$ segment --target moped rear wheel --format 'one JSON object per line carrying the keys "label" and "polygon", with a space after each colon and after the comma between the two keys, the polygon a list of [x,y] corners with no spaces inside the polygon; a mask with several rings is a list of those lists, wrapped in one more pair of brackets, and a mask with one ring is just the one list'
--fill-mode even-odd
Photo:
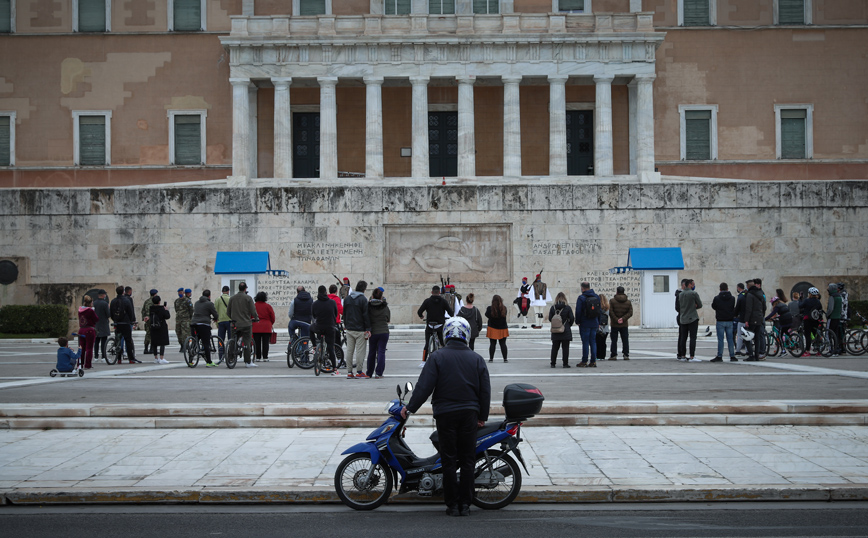
{"label": "moped rear wheel", "polygon": [[497,450],[487,450],[487,459],[485,453],[479,455],[476,460],[475,465],[474,495],[473,504],[483,509],[500,509],[510,504],[517,496],[521,488],[522,479],[520,469],[512,457]]}
{"label": "moped rear wheel", "polygon": [[372,465],[372,461],[369,454],[365,453],[351,454],[339,464],[335,474],[335,488],[338,495],[344,504],[356,510],[373,510],[387,501],[391,493],[393,485],[392,471],[381,463],[375,464],[368,480],[368,475]]}

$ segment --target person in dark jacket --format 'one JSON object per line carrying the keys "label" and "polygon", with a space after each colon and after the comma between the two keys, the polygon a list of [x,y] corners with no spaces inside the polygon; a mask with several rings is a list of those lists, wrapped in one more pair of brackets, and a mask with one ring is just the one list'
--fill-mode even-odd
{"label": "person in dark jacket", "polygon": [[390,310],[384,295],[384,289],[379,287],[372,292],[372,297],[368,303],[368,309],[371,325],[371,334],[368,344],[367,368],[366,375],[377,379],[383,378],[385,364],[385,353],[389,335]]}
{"label": "person in dark jacket", "polygon": [[788,305],[792,318],[791,331],[797,331],[801,325],[802,319],[800,315],[800,310],[801,296],[799,292],[794,291],[791,295],[791,299]]}
{"label": "person in dark jacket", "polygon": [[764,359],[760,356],[761,347],[756,340],[764,336],[759,326],[764,325],[764,296],[753,280],[748,280],[746,283],[748,288],[745,297],[744,314],[745,324],[745,328],[755,334],[753,341],[746,341],[749,358],[745,359],[749,361],[756,361]]}
{"label": "person in dark jacket", "polygon": [[609,360],[617,360],[617,350],[619,335],[623,343],[622,351],[624,360],[629,360],[628,320],[632,317],[633,313],[632,303],[627,297],[624,286],[618,286],[615,294],[609,304],[610,309],[609,312],[611,331],[611,343],[610,356]]}
{"label": "person in dark jacket", "polygon": [[765,318],[766,321],[773,319],[781,334],[790,332],[792,325],[792,321],[793,317],[788,304],[782,300],[777,295],[771,299],[772,308],[769,313]]}
{"label": "person in dark jacket", "polygon": [[[161,298],[158,294],[151,297],[147,323],[150,328],[151,341],[150,342],[150,349],[154,356],[154,362],[157,364],[169,364],[169,361],[165,360],[165,346],[170,345],[168,321],[171,315],[165,304],[161,304]],[[207,345],[210,347],[210,341]]]}
{"label": "person in dark jacket", "polygon": [[[432,335],[436,333],[441,346],[444,346],[443,330],[443,326],[447,317],[453,316],[454,312],[447,302],[441,295],[441,291],[440,287],[436,285],[432,287],[431,294],[422,304],[417,312],[418,317],[426,322],[422,363],[420,366],[424,366],[424,362],[427,360],[428,346],[428,342]],[[422,314],[426,314],[425,318]]]}
{"label": "person in dark jacket", "polygon": [[746,291],[746,289],[743,283],[738,283],[736,287],[737,292],[736,296],[735,319],[735,329],[736,343],[735,347],[736,355],[747,355],[747,350],[741,331],[744,325],[744,306]]}
{"label": "person in dark jacket", "polygon": [[736,361],[733,338],[734,327],[733,322],[735,318],[736,300],[729,291],[727,283],[721,283],[719,287],[720,292],[712,301],[711,308],[715,311],[716,321],[716,330],[718,345],[717,354],[711,362],[722,362],[723,345],[725,337],[729,353],[730,361]]}
{"label": "person in dark jacket", "polygon": [[570,342],[572,341],[572,334],[571,327],[575,321],[575,317],[571,308],[567,303],[566,295],[561,291],[556,296],[554,305],[550,309],[547,320],[548,319],[550,323],[555,314],[560,314],[563,324],[563,332],[559,333],[551,332],[552,345],[551,354],[551,368],[556,368],[558,349],[562,348],[562,362],[563,368],[570,368],[569,357]]}
{"label": "person in dark jacket", "polygon": [[204,350],[206,363],[206,367],[214,367],[217,365],[212,363],[210,355],[211,339],[211,321],[218,321],[219,317],[216,307],[210,298],[211,291],[207,289],[202,291],[202,295],[193,306],[193,314],[190,321],[190,329],[191,335],[198,338],[200,348]]}
{"label": "person in dark jacket", "polygon": [[337,307],[335,303],[329,296],[325,286],[319,285],[317,292],[317,299],[313,302],[311,310],[313,319],[310,329],[310,334],[311,342],[314,347],[317,345],[317,338],[321,337],[325,339],[327,351],[332,368],[332,375],[336,376],[340,375],[337,369],[337,365],[335,351],[335,339],[336,327]]}
{"label": "person in dark jacket", "polygon": [[[366,369],[365,361],[367,340],[371,334],[371,326],[368,301],[364,293],[367,288],[367,281],[360,280],[353,291],[344,299],[343,304],[344,309],[343,320],[346,335],[347,349],[345,360],[348,366],[348,378],[368,378],[367,374],[362,370]],[[356,373],[352,374],[354,369]]]}
{"label": "person in dark jacket", "polygon": [[[467,346],[471,331],[469,323],[463,318],[457,316],[447,320],[444,330],[447,345],[431,354],[422,371],[409,402],[400,412],[405,419],[408,413],[415,413],[433,393],[432,405],[438,433],[443,474],[444,501],[449,515],[469,515],[470,505],[473,497],[475,452],[477,429],[483,427],[489,415],[491,392],[489,376],[484,359]],[[458,485],[456,472],[460,468],[461,481]]]}
{"label": "person in dark jacket", "polygon": [[802,316],[805,338],[805,350],[803,357],[819,354],[819,350],[812,350],[813,336],[819,327],[819,323],[823,317],[822,304],[820,300],[820,292],[815,286],[808,289],[808,298],[801,302],[800,308],[800,312]]}
{"label": "person in dark jacket", "polygon": [[465,303],[457,314],[467,320],[471,328],[471,336],[469,342],[469,349],[474,350],[475,339],[479,336],[483,326],[482,314],[473,304],[476,296],[472,293],[469,293],[464,299]]}
{"label": "person in dark jacket", "polygon": [[490,340],[489,349],[489,362],[493,362],[496,347],[499,343],[504,363],[508,363],[508,349],[506,340],[509,336],[507,320],[508,312],[500,295],[493,295],[491,306],[487,307],[485,314],[487,320],[486,337]]}
{"label": "person in dark jacket", "polygon": [[95,358],[99,358],[106,359],[107,340],[111,333],[111,329],[110,325],[111,321],[109,304],[106,298],[106,291],[101,288],[98,292],[98,297],[94,302],[94,310],[99,318],[96,325],[96,333]]}
{"label": "person in dark jacket", "polygon": [[272,306],[267,301],[268,297],[266,292],[260,291],[256,295],[254,300],[259,322],[253,324],[252,330],[254,341],[254,361],[258,361],[269,362],[268,356],[271,337],[274,330],[273,326],[276,319],[275,313]]}
{"label": "person in dark jacket", "polygon": [[844,324],[842,323],[843,315],[843,299],[839,291],[838,283],[830,283],[827,288],[828,295],[828,299],[826,311],[829,331],[836,336],[836,340],[832,342],[834,346],[832,351],[833,356],[845,353],[846,346],[844,345]]}
{"label": "person in dark jacket", "polygon": [[582,359],[578,367],[596,367],[597,346],[596,335],[599,324],[599,315],[587,316],[585,312],[585,306],[588,300],[595,301],[598,309],[600,306],[600,301],[599,297],[590,286],[589,282],[582,282],[580,286],[582,291],[577,299],[575,313],[575,318],[580,330],[580,337],[582,341]]}
{"label": "person in dark jacket", "polygon": [[303,286],[297,286],[297,295],[290,305],[288,313],[290,320],[288,327],[289,333],[295,333],[297,329],[300,337],[309,336],[308,328],[312,320],[312,313],[311,311],[313,300],[309,292],[307,292]]}
{"label": "person in dark jacket", "polygon": [[[125,348],[130,363],[142,363],[135,358],[135,350],[132,338],[132,332],[133,326],[136,322],[135,310],[130,296],[125,294],[123,285],[116,288],[117,297],[111,301],[110,308],[110,312],[120,312],[120,317],[114,320],[116,331],[116,348],[118,355],[118,363],[121,362],[122,353]],[[123,346],[120,340],[121,340],[123,338]]]}

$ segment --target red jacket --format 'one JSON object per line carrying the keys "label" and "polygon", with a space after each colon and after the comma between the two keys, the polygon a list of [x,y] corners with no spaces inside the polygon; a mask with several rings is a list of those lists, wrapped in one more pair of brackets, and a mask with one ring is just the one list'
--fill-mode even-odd
{"label": "red jacket", "polygon": [[336,303],[337,309],[338,314],[336,318],[336,323],[341,323],[341,318],[343,311],[342,301],[337,294],[329,294],[328,297],[332,299]]}
{"label": "red jacket", "polygon": [[78,317],[80,329],[90,328],[95,326],[99,319],[97,315],[92,307],[79,307]]}
{"label": "red jacket", "polygon": [[261,321],[253,323],[252,330],[253,333],[271,333],[273,330],[273,324],[275,321],[275,314],[273,309],[267,302],[256,302],[255,307],[257,315]]}

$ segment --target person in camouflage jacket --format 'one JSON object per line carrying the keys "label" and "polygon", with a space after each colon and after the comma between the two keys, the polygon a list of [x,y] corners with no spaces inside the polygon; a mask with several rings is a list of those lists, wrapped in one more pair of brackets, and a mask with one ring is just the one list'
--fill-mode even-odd
{"label": "person in camouflage jacket", "polygon": [[175,329],[177,338],[180,345],[180,352],[183,352],[185,343],[187,339],[191,334],[191,322],[194,311],[193,304],[191,299],[192,289],[178,288],[178,297],[175,301],[174,306],[176,312],[175,317],[176,326]]}

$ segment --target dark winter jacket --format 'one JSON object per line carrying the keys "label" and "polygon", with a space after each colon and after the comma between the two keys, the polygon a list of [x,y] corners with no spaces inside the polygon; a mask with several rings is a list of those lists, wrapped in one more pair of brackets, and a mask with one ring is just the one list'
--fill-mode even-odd
{"label": "dark winter jacket", "polygon": [[311,310],[312,310],[313,325],[315,330],[320,331],[326,328],[336,326],[337,308],[335,301],[330,298],[326,293],[322,295],[318,294],[316,301],[313,302]]}
{"label": "dark winter jacket", "polygon": [[572,336],[571,327],[575,321],[575,316],[570,306],[565,303],[557,303],[551,307],[547,318],[550,322],[556,312],[559,312],[564,326],[564,331],[561,333],[551,333],[551,341],[572,341]]}
{"label": "dark winter jacket", "polygon": [[715,311],[716,321],[725,322],[730,322],[735,319],[736,301],[729,290],[721,291],[713,300],[711,307]]}
{"label": "dark winter jacket", "polygon": [[301,321],[307,323],[311,323],[312,319],[312,305],[313,301],[309,292],[301,290],[291,304],[289,312],[289,316],[291,320]]}
{"label": "dark winter jacket", "polygon": [[599,317],[597,316],[590,318],[586,318],[584,314],[584,304],[587,298],[591,297],[595,297],[599,298],[592,288],[582,292],[579,296],[576,303],[575,316],[576,321],[580,328],[590,328],[595,329],[599,327]]}
{"label": "dark winter jacket", "polygon": [[97,337],[108,337],[111,333],[110,322],[111,324],[110,314],[110,310],[108,301],[103,299],[96,299],[94,302],[94,310],[99,319],[96,325]]}
{"label": "dark winter jacket", "polygon": [[215,306],[209,298],[203,295],[197,301],[194,305],[193,315],[190,322],[192,324],[204,324],[210,326],[212,319],[216,321],[218,318],[218,314]]}
{"label": "dark winter jacket", "polygon": [[[818,319],[816,320],[822,319],[822,303],[818,298],[811,296],[800,303],[800,312],[804,319],[811,320]],[[814,311],[818,311],[816,319],[814,317]]]}
{"label": "dark winter jacket", "polygon": [[[610,308],[609,316],[610,318],[611,327],[618,328],[627,327],[629,318],[631,318],[633,314],[632,302],[627,298],[626,294],[615,294],[609,304]],[[618,319],[623,319],[622,323],[617,322]]]}
{"label": "dark winter jacket", "polygon": [[792,325],[793,317],[790,311],[788,304],[780,302],[777,302],[775,306],[771,311],[768,316],[765,317],[765,320],[769,320],[777,316],[778,321],[782,327],[788,327]]}
{"label": "dark winter jacket", "polygon": [[492,312],[492,307],[488,306],[485,313],[485,317],[487,318],[487,326],[492,329],[508,329],[507,319],[507,315],[499,316],[501,315],[494,315]]}
{"label": "dark winter jacket", "polygon": [[391,315],[389,307],[385,299],[370,299],[368,305],[368,310],[371,326],[371,334],[382,334],[389,333],[388,323],[389,325]]}
{"label": "dark winter jacket", "polygon": [[450,317],[454,315],[454,311],[443,297],[439,295],[432,295],[425,300],[417,311],[417,315],[422,319],[423,313],[427,313],[426,319],[428,324],[433,324],[444,323],[447,316]]}
{"label": "dark winter jacket", "polygon": [[749,324],[752,330],[763,324],[764,314],[764,296],[759,288],[750,287],[745,295],[744,320],[745,324]]}
{"label": "dark winter jacket", "polygon": [[680,322],[683,324],[689,324],[699,320],[699,316],[697,310],[703,306],[698,293],[694,290],[690,289],[685,289],[679,296],[679,304]]}
{"label": "dark winter jacket", "polygon": [[170,319],[170,313],[168,309],[161,304],[152,304],[149,313],[149,319],[148,323],[150,327],[151,341],[152,349],[156,350],[155,346],[166,346],[170,345],[169,333],[169,329],[167,320]]}
{"label": "dark winter jacket", "polygon": [[483,326],[483,322],[481,313],[477,307],[470,305],[472,306],[463,306],[459,311],[457,315],[467,320],[471,328],[471,338],[475,338],[478,337]]}
{"label": "dark winter jacket", "polygon": [[447,341],[446,345],[430,355],[426,361],[407,407],[409,411],[415,413],[433,392],[432,405],[434,418],[446,413],[464,410],[477,410],[479,421],[488,421],[491,395],[489,375],[484,359],[462,342],[452,339]]}
{"label": "dark winter jacket", "polygon": [[735,313],[735,320],[740,323],[744,323],[745,319],[744,317],[745,311],[745,303],[746,291],[743,291],[738,294],[736,302]]}
{"label": "dark winter jacket", "polygon": [[344,299],[343,308],[344,306],[343,321],[345,330],[350,331],[370,331],[371,325],[369,314],[369,307],[368,300],[362,292],[353,291]]}
{"label": "dark winter jacket", "polygon": [[120,302],[120,310],[122,311],[121,320],[114,322],[117,324],[132,324],[136,322],[135,310],[131,298],[125,295],[119,295],[114,299],[113,299],[110,305],[110,311],[111,309],[111,305],[115,305],[117,301]]}

